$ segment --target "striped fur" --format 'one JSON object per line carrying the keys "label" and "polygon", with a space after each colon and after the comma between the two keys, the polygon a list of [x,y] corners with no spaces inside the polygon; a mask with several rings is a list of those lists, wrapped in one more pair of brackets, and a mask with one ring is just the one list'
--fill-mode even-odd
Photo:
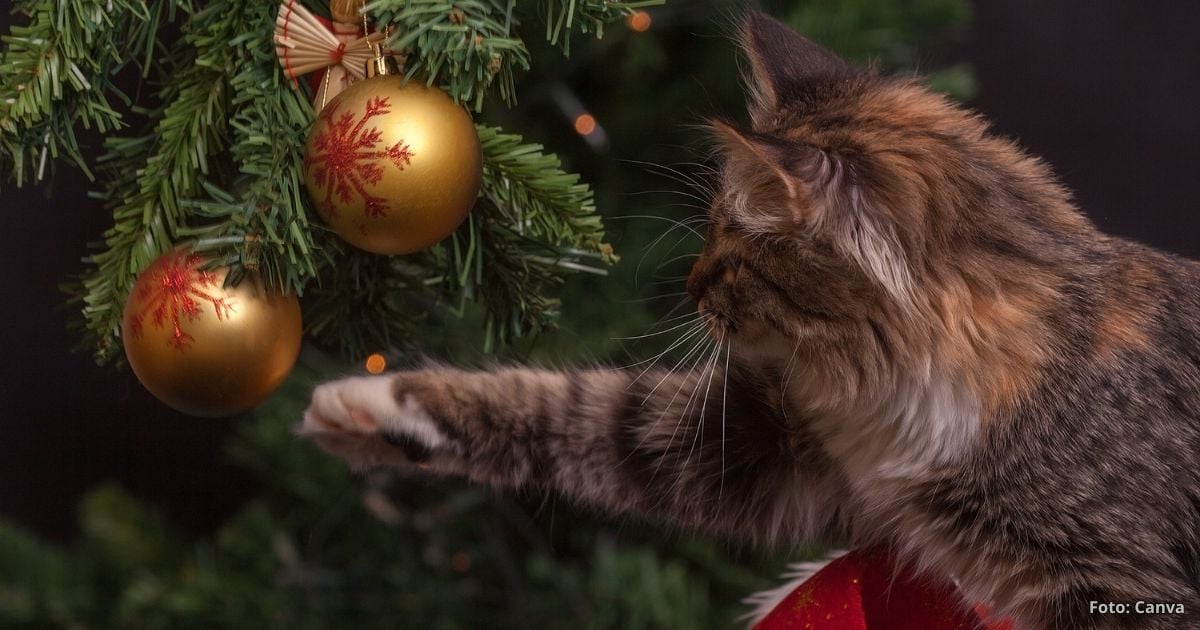
{"label": "striped fur", "polygon": [[[916,566],[957,581],[967,597],[1017,621],[1017,628],[1200,628],[1200,265],[1099,233],[1073,205],[1046,165],[988,131],[984,121],[916,83],[858,71],[769,18],[752,13],[742,32],[750,65],[752,129],[713,123],[724,171],[711,209],[708,239],[687,283],[708,331],[685,329],[697,344],[687,369],[547,371],[521,367],[478,372],[438,367],[320,385],[300,431],[357,466],[413,466],[500,486],[560,492],[597,507],[764,544],[828,540],[889,545]],[[1133,602],[1183,603],[1185,615],[1094,615],[1089,602]]]}

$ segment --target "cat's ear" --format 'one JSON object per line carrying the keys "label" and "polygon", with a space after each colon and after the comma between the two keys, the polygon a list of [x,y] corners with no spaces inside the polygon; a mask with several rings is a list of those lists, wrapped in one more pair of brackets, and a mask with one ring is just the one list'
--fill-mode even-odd
{"label": "cat's ear", "polygon": [[[755,190],[758,196],[778,197],[772,206],[779,208],[797,201],[802,193],[799,180],[789,171],[788,164],[794,161],[788,157],[786,144],[774,140],[768,136],[749,131],[740,130],[725,122],[718,120],[710,120],[709,125],[723,159],[723,170],[729,189]],[[754,217],[741,217],[742,220],[754,221]],[[777,216],[769,220],[783,219]]]}
{"label": "cat's ear", "polygon": [[822,84],[851,78],[861,72],[835,54],[796,33],[792,28],[758,11],[750,11],[741,25],[740,42],[750,65],[750,72],[746,79],[749,96],[748,108],[756,128],[760,128],[786,103],[803,99]]}
{"label": "cat's ear", "polygon": [[816,214],[828,204],[827,200],[840,198],[845,181],[843,165],[832,155],[815,147],[769,134],[739,128],[729,123],[715,119],[708,122],[721,158],[724,190],[730,197],[730,211],[738,222],[753,231],[785,233],[796,228],[813,224],[821,218]]}
{"label": "cat's ear", "polygon": [[896,219],[854,175],[854,166],[832,151],[753,131],[740,130],[721,121],[709,121],[722,155],[725,199],[730,217],[749,232],[786,236],[804,233],[819,234],[827,238],[850,260],[859,266],[898,302],[911,303],[913,292],[908,259],[900,237],[902,230]]}

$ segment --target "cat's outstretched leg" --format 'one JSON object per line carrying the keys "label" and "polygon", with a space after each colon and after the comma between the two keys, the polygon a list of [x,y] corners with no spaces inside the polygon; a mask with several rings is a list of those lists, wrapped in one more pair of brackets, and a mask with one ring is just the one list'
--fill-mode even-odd
{"label": "cat's outstretched leg", "polygon": [[435,473],[456,474],[498,486],[553,490],[610,510],[646,514],[662,520],[748,538],[802,540],[824,532],[845,492],[826,459],[797,427],[786,424],[781,414],[759,401],[739,376],[714,367],[701,373],[683,374],[613,370],[553,371],[511,368],[486,373],[437,368],[373,377],[350,378],[318,386],[299,432],[358,468],[377,466],[421,467]]}

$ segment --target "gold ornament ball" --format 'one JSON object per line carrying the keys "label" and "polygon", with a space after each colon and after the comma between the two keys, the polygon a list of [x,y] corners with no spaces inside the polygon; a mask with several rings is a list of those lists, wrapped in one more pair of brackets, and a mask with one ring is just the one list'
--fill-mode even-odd
{"label": "gold ornament ball", "polygon": [[442,240],[461,224],[476,201],[482,181],[482,156],[480,143],[470,115],[441,90],[416,82],[405,84],[400,76],[384,74],[357,82],[326,104],[314,123],[307,141],[304,169],[306,187],[323,220],[345,240],[358,248],[378,254],[393,255],[417,252]]}
{"label": "gold ornament ball", "polygon": [[247,277],[235,287],[223,287],[228,268],[203,270],[204,258],[181,249],[166,252],[137,277],[123,311],[122,338],[127,359],[140,382],[162,402],[182,412],[201,417],[229,416],[250,409],[266,399],[289,374],[299,353],[302,332],[300,307],[296,297],[269,294],[257,277]]}

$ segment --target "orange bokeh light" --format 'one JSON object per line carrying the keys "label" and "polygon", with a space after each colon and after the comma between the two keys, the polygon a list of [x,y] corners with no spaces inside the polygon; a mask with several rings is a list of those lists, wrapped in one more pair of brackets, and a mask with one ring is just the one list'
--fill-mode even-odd
{"label": "orange bokeh light", "polygon": [[366,360],[365,367],[368,372],[372,374],[381,374],[386,368],[387,362],[383,355],[378,353],[376,353],[369,356]]}
{"label": "orange bokeh light", "polygon": [[651,26],[652,20],[650,15],[645,11],[639,11],[628,16],[626,22],[629,28],[636,32],[646,32]]}
{"label": "orange bokeh light", "polygon": [[582,135],[588,135],[594,132],[597,127],[596,119],[590,114],[585,113],[578,116],[575,120],[574,127],[577,132]]}

